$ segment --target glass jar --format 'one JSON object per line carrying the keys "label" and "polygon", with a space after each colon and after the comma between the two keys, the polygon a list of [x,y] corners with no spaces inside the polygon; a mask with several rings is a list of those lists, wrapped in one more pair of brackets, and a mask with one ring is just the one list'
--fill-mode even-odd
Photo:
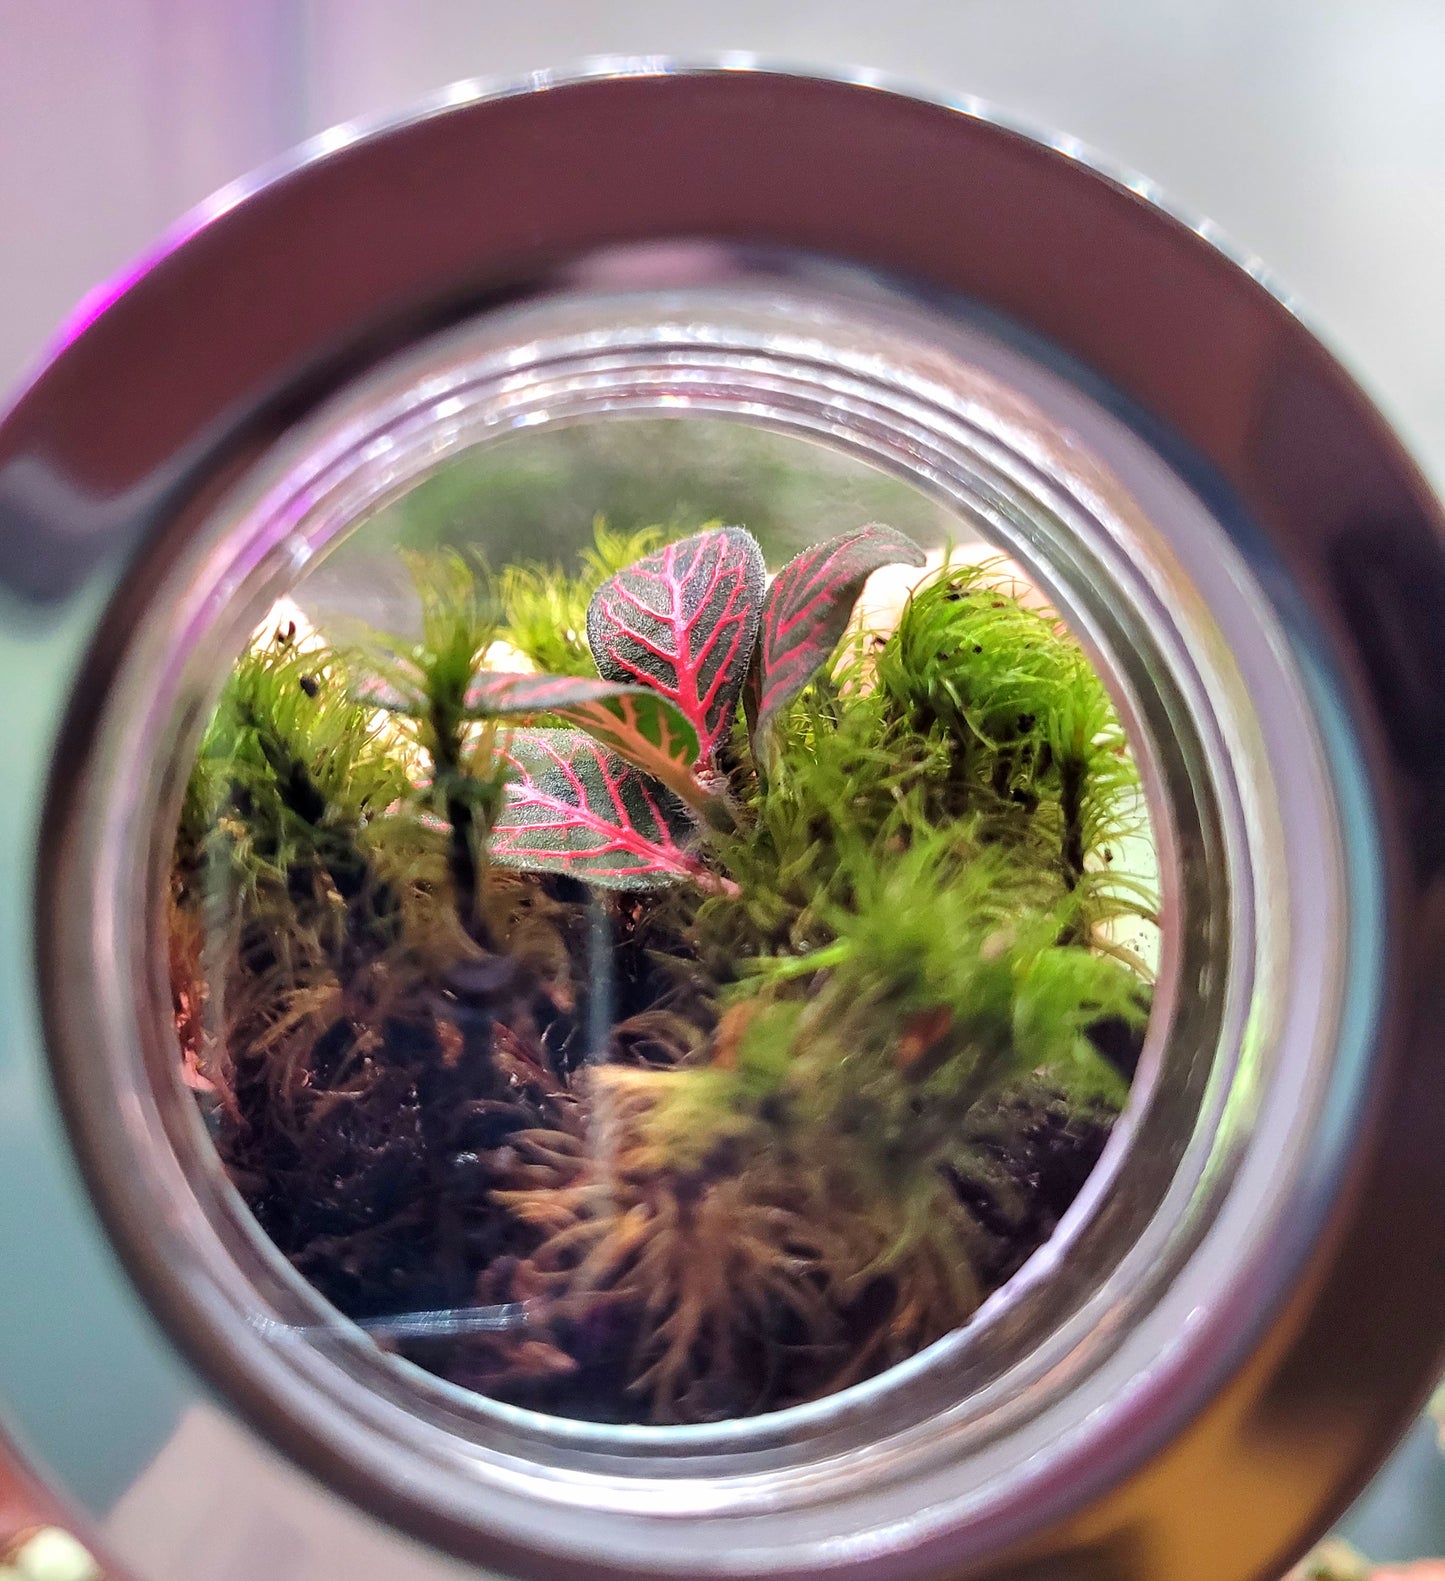
{"label": "glass jar", "polygon": [[[1427,988],[1442,978],[1421,790],[1438,771],[1433,720],[1444,578],[1438,510],[1374,413],[1261,279],[1129,184],[967,107],[757,69],[681,71],[639,64],[507,93],[464,93],[226,197],[68,340],[0,429],[0,501],[17,642],[33,653],[29,778],[5,834],[38,899],[33,946],[12,928],[10,979],[24,991],[14,1067],[36,1158],[15,1160],[54,1246],[27,1263],[26,1308],[44,1327],[0,1362],[8,1413],[131,1569],[148,1580],[227,1573],[267,1510],[284,1512],[281,1564],[310,1579],[368,1566],[411,1578],[454,1573],[450,1552],[489,1575],[1251,1575],[1284,1566],[1350,1494],[1417,1405],[1439,1361],[1444,1303]],[[1054,1231],[963,1320],[847,1384],[618,1422],[562,1393],[496,1397],[418,1359],[413,1343],[512,1318],[535,1297],[514,1282],[492,1300],[344,1312],[301,1274],[198,1108],[179,1056],[168,886],[185,786],[225,679],[256,634],[297,647],[334,612],[391,618],[393,548],[426,518],[505,564],[574,551],[597,510],[640,512],[675,491],[679,530],[708,532],[709,500],[747,501],[776,579],[790,549],[887,513],[929,549],[949,539],[1004,555],[1050,634],[1055,612],[1101,679],[1134,765],[1158,890],[1148,1023],[1121,1118]],[[89,1423],[48,1406],[82,1353],[108,1430],[100,1462]],[[606,881],[538,894],[617,920]],[[607,933],[585,966],[590,1005],[617,969]],[[1364,1319],[1359,1292],[1410,1317],[1387,1338]],[[415,784],[437,788],[444,765],[433,744]],[[91,1313],[73,1337],[57,1312]]]}

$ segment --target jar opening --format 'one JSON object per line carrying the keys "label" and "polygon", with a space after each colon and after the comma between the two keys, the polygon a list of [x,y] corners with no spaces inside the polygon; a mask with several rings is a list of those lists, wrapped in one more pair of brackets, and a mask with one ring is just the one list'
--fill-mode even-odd
{"label": "jar opening", "polygon": [[1039,588],[934,497],[829,448],[738,423],[671,416],[541,427],[460,451],[368,512],[258,624],[224,683],[187,780],[169,882],[168,951],[182,1066],[231,1183],[292,1267],[377,1342],[453,1385],[555,1415],[656,1426],[733,1420],[821,1399],[907,1359],[963,1326],[1048,1238],[1104,1150],[1142,1052],[1158,955],[1157,864],[1139,772],[1105,683]]}

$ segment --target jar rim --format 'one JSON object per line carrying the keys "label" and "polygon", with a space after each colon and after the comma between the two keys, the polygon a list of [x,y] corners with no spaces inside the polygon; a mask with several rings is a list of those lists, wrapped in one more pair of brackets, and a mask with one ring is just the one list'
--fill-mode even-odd
{"label": "jar rim", "polygon": [[[1375,726],[1385,708],[1361,657],[1329,561],[1363,518],[1423,534],[1439,553],[1440,516],[1378,418],[1339,370],[1269,296],[1194,233],[1060,153],[980,116],[855,85],[762,72],[633,70],[438,108],[234,201],[74,339],[0,427],[0,490],[32,476],[37,455],[66,487],[47,504],[30,490],[31,561],[75,623],[78,591],[118,546],[132,558],[98,627],[88,680],[67,722],[45,812],[44,846],[68,881],[39,896],[48,1040],[74,1135],[83,1139],[102,1117],[83,1114],[73,983],[89,952],[105,953],[114,937],[80,936],[73,897],[101,878],[83,835],[101,701],[153,592],[164,552],[184,541],[254,446],[274,440],[316,399],[381,351],[526,292],[554,266],[619,238],[708,233],[729,246],[753,225],[798,253],[910,279],[934,307],[963,291],[1004,341],[1041,335],[1040,367],[1122,413],[1161,472],[1204,497],[1232,548],[1201,604],[1215,621],[1233,611],[1237,658],[1262,668],[1254,718],[1306,765],[1292,781],[1280,850],[1272,849],[1267,805],[1244,809],[1259,856],[1305,868],[1298,842],[1314,820],[1316,881],[1349,892],[1339,938],[1322,938],[1298,890],[1272,897],[1320,946],[1310,961],[1295,958],[1286,987],[1340,1005],[1332,1059],[1273,1050],[1291,1074],[1279,1083],[1244,1083],[1234,1115],[1260,1125],[1299,1166],[1273,1174],[1254,1149],[1235,1160],[1259,1195],[1200,1239],[1238,1236],[1257,1251],[1255,1278],[1213,1289],[1193,1287],[1218,1322],[1185,1323],[1110,1397],[1111,1453],[1089,1462],[1077,1442],[984,1499],[922,1463],[907,1505],[852,1505],[785,1530],[764,1514],[720,1563],[754,1574],[786,1563],[846,1567],[877,1553],[878,1532],[916,1575],[967,1554],[980,1564],[1044,1529],[1054,1550],[1086,1504],[1112,1529],[1125,1517],[1124,1489],[1156,1450],[1176,1478],[1201,1453],[1221,1476],[1247,1425],[1207,1439],[1212,1400],[1228,1380],[1249,1379],[1260,1412],[1302,1453],[1311,1486],[1269,1532],[1239,1532],[1220,1539],[1258,1569],[1314,1519],[1399,1424],[1438,1358],[1439,1274],[1390,1267],[1388,1237],[1371,1246],[1378,1204],[1419,1199],[1403,1160],[1427,1155],[1382,1145],[1387,1119],[1393,1140],[1426,1134],[1438,1116],[1406,1079],[1400,1041],[1409,1020],[1380,963],[1423,876],[1398,854],[1383,858],[1382,807],[1411,771]],[[1308,1409],[1273,1396],[1256,1362],[1274,1343],[1301,1357],[1334,1353],[1318,1327],[1303,1330],[1286,1297],[1326,1242],[1326,1225],[1350,1229],[1312,1286],[1319,1311],[1339,1311],[1355,1268],[1368,1264],[1383,1290],[1406,1283],[1422,1319],[1384,1352],[1358,1365],[1380,1387],[1364,1424],[1320,1442]],[[396,1491],[388,1464],[309,1446],[251,1402],[276,1439],[370,1508],[469,1553],[536,1565],[536,1545],[551,1544],[544,1568],[591,1566],[575,1526],[530,1533],[504,1497],[426,1511]],[[445,203],[448,172],[493,170],[500,141],[536,142],[540,115],[587,137],[607,177],[565,202],[551,189],[480,217]],[[194,305],[177,345],[188,358],[134,360],[178,302],[198,303],[226,331],[208,355]],[[381,224],[352,277],[316,273],[343,208],[356,223]],[[715,1562],[701,1523],[643,1524],[683,1571]],[[105,1197],[118,1184],[79,1148],[113,1237],[142,1253],[150,1226],[129,1222]],[[996,219],[986,248],[962,248],[947,218],[983,209]],[[115,414],[118,393],[142,416],[143,441],[130,443]],[[1150,1526],[1168,1552],[1181,1553],[1157,1503]],[[694,180],[659,181],[666,160],[681,160]],[[736,171],[708,135],[720,114]],[[627,1550],[656,1574],[663,1549]],[[364,222],[355,195],[386,191]],[[315,311],[302,320],[277,309],[306,299]],[[630,1521],[608,1528],[620,1545],[637,1539]],[[1244,1027],[1252,1047],[1271,1046],[1258,1024]],[[1330,448],[1361,463],[1342,476]],[[1433,944],[1411,957],[1429,975]],[[87,513],[66,510],[78,499],[103,500]]]}

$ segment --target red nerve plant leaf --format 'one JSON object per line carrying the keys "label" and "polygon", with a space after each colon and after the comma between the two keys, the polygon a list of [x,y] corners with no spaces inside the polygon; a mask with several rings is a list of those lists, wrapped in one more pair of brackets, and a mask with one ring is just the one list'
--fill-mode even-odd
{"label": "red nerve plant leaf", "polygon": [[755,707],[750,709],[755,738],[763,740],[769,723],[805,688],[830,657],[843,634],[863,584],[874,571],[892,562],[918,566],[926,564],[922,550],[900,530],[872,523],[804,551],[785,566],[771,584],[763,610],[761,631],[749,691]]}
{"label": "red nerve plant leaf", "polygon": [[712,891],[736,893],[736,886],[705,867],[684,845],[697,831],[680,802],[661,786],[587,736],[570,729],[516,730],[503,750],[514,776],[507,786],[504,806],[492,829],[491,850],[495,861],[526,870],[563,872],[596,886],[621,889],[651,889],[686,878]]}
{"label": "red nerve plant leaf", "polygon": [[587,638],[600,672],[607,680],[640,684],[654,690],[676,706],[697,731],[700,763],[708,763],[732,719],[756,641],[765,580],[764,562],[756,542],[743,528],[729,527],[705,531],[669,545],[623,569],[598,588],[587,611]]}
{"label": "red nerve plant leaf", "polygon": [[409,695],[388,679],[371,675],[350,687],[350,694],[353,700],[388,712],[401,714],[411,717],[420,717],[424,710],[424,705],[418,696]]}
{"label": "red nerve plant leaf", "polygon": [[592,678],[495,672],[477,675],[466,695],[466,709],[473,717],[525,717],[548,713],[578,728],[663,783],[703,817],[717,819],[719,799],[699,782],[691,769],[698,757],[698,734],[675,706],[648,688]]}
{"label": "red nerve plant leaf", "polygon": [[546,674],[484,671],[474,677],[465,695],[465,707],[468,713],[477,717],[499,717],[558,711],[562,708],[608,698],[637,689],[594,678]]}

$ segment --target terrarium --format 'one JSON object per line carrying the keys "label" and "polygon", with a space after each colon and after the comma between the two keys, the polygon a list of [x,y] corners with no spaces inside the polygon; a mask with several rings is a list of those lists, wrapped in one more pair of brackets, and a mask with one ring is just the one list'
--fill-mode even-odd
{"label": "terrarium", "polygon": [[[0,427],[0,574],[28,604],[8,635],[39,678],[15,743],[37,795],[0,806],[18,863],[34,862],[35,927],[0,930],[20,1017],[5,1089],[48,1152],[7,1154],[48,1228],[44,1249],[12,1237],[44,1349],[0,1348],[6,1407],[140,1576],[253,1572],[252,1531],[283,1532],[295,1575],[514,1576],[1157,1576],[1277,1575],[1324,1527],[1438,1374],[1438,1087],[1421,1076],[1438,952],[1428,812],[1440,619],[1438,514],[1366,402],[1259,279],[1129,185],[977,111],[731,63],[697,73],[644,62],[497,94],[467,90],[372,138],[348,132],[247,198],[232,193],[80,330]],[[92,1419],[145,1422],[108,1483],[91,1475]],[[1385,1334],[1359,1303],[1363,1290],[1412,1318]]]}
{"label": "terrarium", "polygon": [[290,1266],[380,1343],[455,1385],[554,1414],[651,1425],[732,1420],[823,1398],[911,1357],[966,1323],[1049,1236],[1098,1160],[1138,1067],[1158,959],[1157,868],[1138,768],[1105,679],[1038,587],[942,500],[816,443],[722,421],[621,417],[472,444],[368,510],[257,626],[223,684],[185,788],[170,883],[169,948],[180,1057],[229,1178]]}

